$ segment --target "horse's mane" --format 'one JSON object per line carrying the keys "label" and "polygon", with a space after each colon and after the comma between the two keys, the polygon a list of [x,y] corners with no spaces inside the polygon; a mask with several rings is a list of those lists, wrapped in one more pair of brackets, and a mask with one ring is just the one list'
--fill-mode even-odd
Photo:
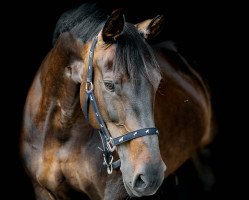
{"label": "horse's mane", "polygon": [[[155,69],[159,71],[159,67],[154,56],[153,51],[138,32],[134,25],[126,22],[122,34],[117,38],[116,42],[117,48],[113,65],[114,72],[120,76],[120,74],[124,74],[128,75],[131,80],[136,80],[137,74],[141,73],[155,86],[158,77],[152,76],[152,71]],[[54,44],[59,35],[64,32],[68,31],[72,33],[84,43],[90,40],[100,32],[104,25],[110,12],[99,4],[86,3],[82,5],[77,8],[64,13],[60,18],[57,23],[54,32],[53,42]]]}
{"label": "horse's mane", "polygon": [[62,14],[57,23],[54,31],[53,38],[53,44],[55,44],[56,40],[61,33],[69,31],[74,33],[75,35],[83,40],[83,42],[87,42],[88,40],[92,38],[99,32],[102,27],[99,25],[101,24],[106,20],[108,15],[107,10],[103,8],[100,4],[94,3],[87,3],[83,4],[77,8],[72,9]]}

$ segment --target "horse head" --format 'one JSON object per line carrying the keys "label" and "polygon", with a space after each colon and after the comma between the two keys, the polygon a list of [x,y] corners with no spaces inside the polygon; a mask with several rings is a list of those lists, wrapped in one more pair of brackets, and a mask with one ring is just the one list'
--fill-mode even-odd
{"label": "horse head", "polygon": [[[166,166],[163,161],[160,154],[158,138],[158,132],[155,126],[153,109],[156,91],[159,85],[161,78],[160,71],[150,46],[147,44],[146,39],[158,33],[163,18],[159,16],[153,19],[135,25],[125,22],[122,10],[115,10],[103,24],[98,34],[94,37],[85,42],[82,52],[84,62],[79,81],[81,82],[80,97],[81,105],[88,121],[94,129],[99,129],[103,132],[102,137],[103,147],[109,154],[115,148],[121,161],[120,170],[121,170],[124,184],[127,191],[130,196],[141,196],[154,194],[163,182]],[[111,174],[112,169],[112,161],[107,161],[109,158],[107,154],[105,162]]]}

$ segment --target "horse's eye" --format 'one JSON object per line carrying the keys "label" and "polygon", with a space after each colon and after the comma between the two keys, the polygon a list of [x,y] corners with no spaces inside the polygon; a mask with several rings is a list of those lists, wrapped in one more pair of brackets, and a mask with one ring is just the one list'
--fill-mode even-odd
{"label": "horse's eye", "polygon": [[110,81],[104,81],[104,86],[105,84],[106,89],[112,92],[114,92],[115,87],[114,89],[114,83]]}

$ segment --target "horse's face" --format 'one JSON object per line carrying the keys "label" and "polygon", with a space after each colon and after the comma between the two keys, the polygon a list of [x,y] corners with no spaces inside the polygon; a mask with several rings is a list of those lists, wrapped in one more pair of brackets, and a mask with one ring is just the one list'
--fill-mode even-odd
{"label": "horse's face", "polygon": [[[128,26],[123,30],[124,23],[122,15],[114,13],[105,25],[102,31],[99,35],[97,44],[94,51],[93,67],[94,69],[94,92],[99,109],[109,131],[113,138],[123,135],[129,132],[144,128],[155,127],[153,108],[155,94],[161,78],[160,74],[157,68],[156,62],[152,61],[154,57],[147,48],[149,48],[137,31],[134,26]],[[140,137],[123,144],[117,147],[117,151],[121,161],[121,170],[123,177],[123,181],[127,191],[130,196],[138,196],[151,195],[155,193],[161,184],[164,178],[164,174],[166,167],[160,156],[158,139],[158,135],[147,135],[149,136]],[[123,50],[117,48],[126,48],[131,40],[125,45],[121,45],[129,38],[135,38],[134,33],[140,40],[133,48],[134,52]],[[90,122],[93,127],[98,128],[98,124],[93,113],[90,109]],[[91,40],[85,49],[86,59],[92,42]],[[117,37],[122,35],[122,30],[126,34],[122,39]],[[144,53],[148,55],[140,55],[135,53]],[[120,66],[120,64],[126,64],[131,66]],[[132,34],[132,30],[127,30],[129,27],[134,29]],[[139,49],[141,43],[143,50]],[[122,62],[122,59],[131,59],[127,60]],[[109,30],[112,30],[112,34],[110,34]],[[122,51],[123,58],[120,57]],[[113,27],[118,24],[117,28]],[[113,42],[115,38],[117,42]],[[84,93],[84,89],[80,90]],[[84,94],[80,95],[84,98]]]}

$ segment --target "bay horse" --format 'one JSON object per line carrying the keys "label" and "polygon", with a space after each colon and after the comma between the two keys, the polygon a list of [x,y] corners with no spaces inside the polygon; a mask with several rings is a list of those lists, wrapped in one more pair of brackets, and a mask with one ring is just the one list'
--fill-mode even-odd
{"label": "bay horse", "polygon": [[108,200],[154,195],[161,185],[165,177],[177,170],[183,163],[212,140],[212,112],[209,92],[201,77],[190,67],[185,59],[168,43],[164,42],[154,46],[149,45],[147,40],[155,36],[160,32],[164,19],[161,15],[134,25],[125,21],[122,9],[115,10],[108,16],[95,5],[84,4],[78,8],[63,15],[58,22],[55,31],[55,44],[42,63],[29,90],[24,110],[20,147],[23,163],[33,185],[36,197],[43,200],[70,199],[71,190],[77,191],[95,200],[101,199]]}

